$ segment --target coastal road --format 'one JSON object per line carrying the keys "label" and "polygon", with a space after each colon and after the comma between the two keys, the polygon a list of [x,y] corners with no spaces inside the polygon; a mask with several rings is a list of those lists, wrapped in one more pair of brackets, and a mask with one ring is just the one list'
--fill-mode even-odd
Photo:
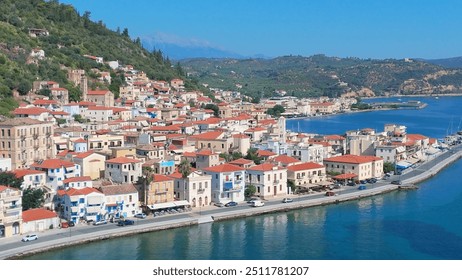
{"label": "coastal road", "polygon": [[413,184],[432,176],[441,168],[462,155],[462,145],[457,145],[441,153],[436,157],[404,172],[402,175],[395,175],[386,180],[380,180],[373,184],[366,184],[366,190],[359,190],[355,187],[344,186],[339,189],[333,189],[337,196],[331,197],[325,196],[325,192],[314,193],[300,196],[291,195],[295,202],[284,204],[281,199],[265,200],[265,207],[252,207],[246,203],[242,203],[234,207],[221,207],[209,206],[200,208],[193,211],[175,214],[168,214],[157,217],[149,216],[145,219],[135,219],[135,225],[119,227],[115,222],[96,226],[83,224],[79,224],[74,227],[48,230],[39,234],[39,240],[27,242],[21,242],[22,235],[0,239],[0,259],[4,259],[30,252],[37,252],[62,246],[95,240],[100,240],[124,235],[168,228],[198,224],[202,218],[235,217],[266,211],[279,211],[283,209],[299,208],[330,203],[336,200],[343,200],[354,199],[364,196],[372,195],[398,187],[390,184],[392,180],[400,180],[405,184]]}

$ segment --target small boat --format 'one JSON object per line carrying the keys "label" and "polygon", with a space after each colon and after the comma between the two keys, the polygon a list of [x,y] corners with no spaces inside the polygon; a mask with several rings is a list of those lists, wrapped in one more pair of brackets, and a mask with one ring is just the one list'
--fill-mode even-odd
{"label": "small boat", "polygon": [[414,185],[403,185],[398,187],[400,191],[401,190],[414,190],[419,188],[418,186]]}

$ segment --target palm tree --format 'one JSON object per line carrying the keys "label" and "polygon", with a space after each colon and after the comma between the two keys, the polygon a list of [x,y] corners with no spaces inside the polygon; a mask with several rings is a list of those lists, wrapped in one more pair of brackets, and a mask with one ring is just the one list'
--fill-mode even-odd
{"label": "palm tree", "polygon": [[191,165],[187,159],[183,159],[178,166],[178,171],[181,173],[183,181],[183,199],[186,200],[186,195],[185,197],[186,189],[186,181],[187,177],[191,174],[192,170],[191,169]]}

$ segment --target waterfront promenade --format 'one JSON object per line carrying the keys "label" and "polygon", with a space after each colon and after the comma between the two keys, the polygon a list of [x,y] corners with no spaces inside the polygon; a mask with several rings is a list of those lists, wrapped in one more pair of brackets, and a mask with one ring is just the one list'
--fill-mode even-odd
{"label": "waterfront promenade", "polygon": [[21,236],[16,236],[6,239],[0,239],[0,259],[18,258],[22,255],[32,254],[65,246],[74,245],[86,242],[98,241],[116,237],[177,227],[196,225],[203,222],[209,222],[268,213],[328,204],[357,199],[396,190],[399,186],[390,184],[391,180],[400,179],[405,185],[420,182],[432,176],[449,164],[462,156],[462,147],[458,146],[439,154],[439,156],[414,168],[410,169],[402,175],[388,180],[380,180],[375,184],[367,184],[367,189],[359,191],[354,187],[345,187],[335,191],[338,195],[330,197],[323,196],[325,192],[299,196],[292,196],[295,202],[286,204],[281,203],[281,198],[265,201],[265,206],[253,208],[244,203],[236,207],[226,208],[218,208],[214,206],[202,207],[191,212],[164,216],[154,218],[151,216],[146,219],[137,219],[134,226],[119,227],[114,224],[110,224],[98,226],[86,225],[79,225],[73,228],[48,230],[44,232],[38,232],[39,240],[30,242],[20,242]]}

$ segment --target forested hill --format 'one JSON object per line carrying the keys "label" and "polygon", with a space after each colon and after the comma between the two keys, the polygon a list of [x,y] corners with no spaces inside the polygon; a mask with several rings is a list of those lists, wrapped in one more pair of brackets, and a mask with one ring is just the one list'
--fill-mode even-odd
{"label": "forested hill", "polygon": [[[70,5],[61,4],[57,1],[29,0],[1,0],[0,5],[0,99],[11,96],[16,91],[22,96],[30,90],[34,80],[53,80],[69,90],[71,100],[79,100],[80,92],[67,81],[63,67],[85,69],[87,74],[91,75],[90,69],[97,68],[103,71],[110,71],[113,83],[108,87],[117,95],[118,87],[123,83],[121,75],[114,72],[105,64],[98,64],[84,55],[103,57],[105,61],[118,60],[121,65],[131,64],[136,69],[144,71],[149,78],[168,81],[175,77],[183,78],[180,67],[173,67],[168,59],[164,57],[161,51],[143,49],[139,38],[131,39],[127,29],[122,27],[115,31],[107,29],[103,22],[92,22],[91,13],[86,11],[82,16]],[[40,49],[44,51],[47,58],[30,63],[30,54],[33,49]],[[29,35],[29,29],[43,29],[48,31],[48,36],[41,36],[33,37]]]}
{"label": "forested hill", "polygon": [[191,75],[210,86],[232,90],[237,90],[244,94],[258,97],[274,95],[276,91],[299,97],[314,96],[329,96],[333,97],[348,93],[361,96],[405,94],[440,94],[462,92],[462,73],[460,69],[446,69],[440,66],[412,59],[367,59],[330,57],[323,55],[315,55],[310,57],[296,56],[285,56],[272,59],[190,59],[181,61],[183,68]]}

